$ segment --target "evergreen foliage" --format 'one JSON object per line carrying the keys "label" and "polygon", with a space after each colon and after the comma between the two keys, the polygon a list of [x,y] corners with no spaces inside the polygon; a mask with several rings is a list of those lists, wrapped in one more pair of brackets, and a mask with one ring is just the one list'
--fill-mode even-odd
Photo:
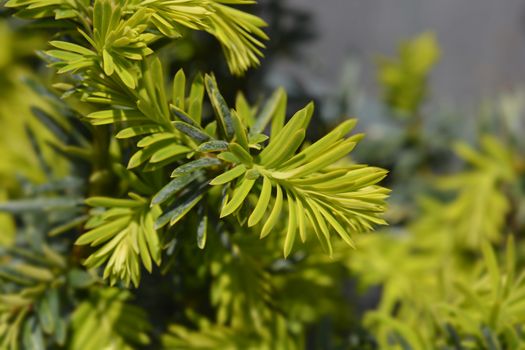
{"label": "evergreen foliage", "polygon": [[[37,154],[46,146],[62,157],[66,171],[49,171],[41,182],[24,179],[25,189],[13,200],[0,204],[0,208],[16,219],[16,239],[1,250],[0,295],[0,345],[8,349],[69,348],[73,349],[198,348],[303,348],[308,327],[337,307],[343,280],[335,262],[353,246],[354,236],[386,223],[382,217],[388,190],[377,184],[387,175],[383,169],[352,163],[347,157],[364,135],[347,136],[357,122],[349,119],[315,142],[304,139],[315,109],[312,102],[287,119],[287,94],[280,88],[264,103],[250,105],[240,93],[233,108],[226,103],[213,74],[197,74],[190,78],[180,69],[169,82],[161,53],[167,44],[199,30],[211,34],[221,43],[230,71],[237,75],[258,64],[266,38],[263,21],[235,6],[254,3],[248,0],[94,1],[9,0],[4,6],[14,9],[17,16],[44,27],[52,25],[52,40],[40,56],[57,71],[52,90],[35,82],[32,87],[43,98],[46,108],[32,109],[39,122],[47,127],[46,140],[32,143]],[[170,300],[178,307],[165,319],[159,319],[140,303],[141,293],[152,293],[144,278],[170,285]],[[39,161],[47,170],[62,165],[43,155]],[[325,293],[334,294],[334,298],[312,306],[312,300]]]}
{"label": "evergreen foliage", "polygon": [[[407,168],[393,173],[404,186],[408,173],[413,184],[404,195],[414,199],[409,191],[417,191],[417,206],[399,199],[392,203],[390,221],[403,222],[391,229],[360,239],[356,242],[359,248],[347,261],[364,291],[381,285],[381,296],[377,306],[364,314],[363,325],[372,332],[378,349],[521,349],[525,346],[523,310],[523,243],[520,238],[524,226],[523,215],[523,145],[519,140],[523,128],[517,121],[524,111],[516,96],[512,101],[505,97],[506,106],[512,102],[515,109],[494,109],[494,114],[476,134],[477,146],[472,146],[463,141],[455,143],[452,148],[464,164],[450,166],[451,159],[436,155],[436,145],[446,145],[449,137],[445,128],[431,134],[426,129],[420,107],[412,110],[403,123],[407,131],[399,149],[400,157],[409,157],[414,161],[395,165]],[[419,42],[421,52],[406,56],[407,44],[403,44],[401,61],[421,59],[423,64],[428,63],[428,45],[422,45],[421,40],[432,36],[424,35],[410,41],[414,50]],[[397,112],[399,99],[403,99],[404,92],[389,91],[394,95],[387,106]],[[456,168],[453,173],[428,176],[429,172],[437,168]],[[513,121],[514,129],[504,123]],[[394,192],[402,190],[394,185]],[[454,129],[462,124],[455,122]]]}
{"label": "evergreen foliage", "polygon": [[[379,134],[356,147],[365,135],[353,132],[357,120],[344,117],[339,125],[325,130],[326,114],[309,102],[292,112],[297,92],[277,88],[265,100],[248,91],[233,93],[223,74],[240,75],[259,64],[267,38],[264,21],[249,12],[255,0],[72,0],[8,0],[1,14],[18,16],[16,27],[0,21],[0,347],[6,349],[382,349],[525,349],[525,282],[522,232],[525,227],[524,94],[507,95],[488,107],[492,115],[476,119],[476,131],[466,130],[464,121],[426,114],[423,104],[430,95],[428,78],[441,53],[435,36],[427,32],[401,44],[398,57],[380,59],[377,69],[381,92],[380,108],[354,114],[370,116],[382,111],[388,130],[364,125]],[[354,86],[330,101],[338,117],[353,114],[360,93]],[[194,45],[215,70],[198,72],[203,63],[190,60],[183,70],[172,56]],[[199,46],[214,39],[224,58]],[[31,59],[34,50],[51,69],[42,68]],[[384,180],[393,191],[387,212],[385,202],[391,191],[379,184]],[[372,159],[378,168],[355,162]]]}
{"label": "evergreen foliage", "polygon": [[430,32],[426,32],[410,40],[405,41],[400,45],[398,58],[391,58],[381,57],[378,63],[379,67],[378,74],[378,78],[381,84],[383,98],[388,106],[392,107],[398,115],[406,118],[416,115],[420,112],[419,109],[428,94],[426,87],[426,81],[431,70],[439,58],[440,54],[439,48],[434,34]]}

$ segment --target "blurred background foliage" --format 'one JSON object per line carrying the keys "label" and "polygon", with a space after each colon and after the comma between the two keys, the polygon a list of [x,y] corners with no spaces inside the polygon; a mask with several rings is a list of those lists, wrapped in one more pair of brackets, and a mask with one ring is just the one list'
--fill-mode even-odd
{"label": "blurred background foliage", "polygon": [[[35,182],[43,182],[45,178],[44,171],[51,171],[65,175],[65,162],[59,158],[47,144],[53,141],[53,135],[37,121],[31,112],[31,108],[51,109],[45,100],[37,93],[31,89],[30,82],[35,79],[38,73],[35,62],[35,50],[45,47],[46,43],[45,33],[37,32],[26,29],[17,29],[4,19],[0,19],[0,41],[2,49],[0,53],[0,112],[0,147],[3,151],[0,160],[0,198],[6,199],[20,192],[19,176]],[[14,232],[14,225],[11,219],[0,213],[0,222],[5,230],[0,238],[0,242],[5,243],[11,240]],[[50,163],[58,162],[56,167],[42,169],[40,157]],[[38,153],[33,151],[38,143]]]}
{"label": "blurred background foliage", "polygon": [[[15,199],[20,207],[0,206],[9,213],[0,213],[0,263],[15,260],[15,266],[0,266],[0,344],[6,348],[22,335],[25,348],[118,349],[153,348],[188,349],[525,349],[525,183],[525,91],[517,89],[484,101],[472,123],[458,123],[461,114],[450,108],[425,108],[433,96],[428,82],[434,68],[447,53],[440,50],[439,39],[429,31],[412,38],[401,38],[397,55],[388,57],[378,52],[376,63],[378,94],[373,96],[360,87],[361,62],[351,57],[342,68],[337,89],[321,94],[314,79],[305,84],[277,73],[274,63],[281,56],[301,60],[297,48],[315,36],[312,15],[281,0],[269,0],[252,9],[267,20],[270,42],[261,68],[241,78],[231,76],[223,60],[209,59],[221,56],[221,47],[207,36],[197,33],[161,50],[173,73],[182,66],[190,76],[197,71],[215,71],[227,100],[232,102],[240,89],[251,103],[260,102],[277,85],[284,85],[289,94],[291,110],[313,98],[319,106],[309,138],[315,139],[349,116],[356,116],[367,136],[355,153],[356,160],[391,170],[383,185],[393,189],[387,219],[389,228],[357,238],[357,250],[337,249],[332,259],[312,245],[307,256],[296,254],[286,261],[280,257],[277,238],[263,240],[234,231],[226,244],[209,245],[206,255],[192,247],[177,244],[184,232],[168,243],[173,254],[165,272],[147,275],[138,290],[123,291],[105,286],[93,272],[80,267],[81,252],[71,249],[57,234],[83,222],[85,214],[74,205],[81,200],[87,179],[81,175],[86,162],[64,158],[64,150],[81,152],[76,147],[92,136],[70,119],[76,113],[66,107],[50,92],[49,71],[34,54],[44,48],[50,35],[48,29],[10,19],[7,11],[0,14],[0,200]],[[234,257],[212,251],[226,248],[240,252]],[[17,305],[16,313],[1,313],[5,305]],[[24,198],[37,196],[41,202],[24,203]],[[23,241],[24,249],[13,248],[14,239]],[[74,217],[73,226],[59,226]],[[108,158],[119,156],[117,146]],[[173,324],[167,329],[158,328],[167,322]],[[209,235],[208,240],[226,239]]]}

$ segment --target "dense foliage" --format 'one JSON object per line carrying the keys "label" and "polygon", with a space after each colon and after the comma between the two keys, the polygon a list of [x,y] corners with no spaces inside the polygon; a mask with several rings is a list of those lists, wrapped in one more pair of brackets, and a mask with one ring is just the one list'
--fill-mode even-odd
{"label": "dense foliage", "polygon": [[[427,80],[441,53],[435,37],[429,32],[402,44],[397,58],[382,58],[377,65],[382,97],[364,105],[352,74],[344,76],[342,92],[320,98],[322,110],[315,112],[313,102],[293,112],[289,95],[281,87],[263,97],[268,87],[232,94],[231,80],[220,70],[223,65],[236,77],[259,65],[268,39],[264,21],[250,12],[252,0],[74,0],[8,0],[1,11],[4,18],[0,23],[0,200],[0,349],[525,349],[525,282],[522,235],[525,222],[523,117],[525,98],[520,95],[503,97],[480,124],[470,125],[426,112],[423,104],[430,95]],[[364,134],[350,134],[357,122],[345,115],[371,116],[381,110],[378,125],[364,124],[376,133],[357,146]],[[473,146],[462,140],[452,148],[461,159],[451,156],[450,143],[470,135]],[[387,213],[384,204],[390,191],[378,183],[394,190]],[[35,50],[48,69],[32,58]],[[342,121],[325,131],[333,117]],[[285,10],[270,0],[270,8]],[[358,164],[359,159],[381,167]]]}
{"label": "dense foliage", "polygon": [[[20,199],[1,204],[1,209],[15,215],[16,236],[3,250],[0,342],[9,349],[64,347],[78,349],[131,348],[162,343],[165,348],[198,347],[261,347],[301,346],[307,325],[322,316],[310,302],[323,289],[341,282],[333,275],[326,283],[307,276],[323,274],[322,266],[310,265],[317,259],[328,261],[340,249],[339,240],[353,247],[354,235],[386,222],[381,218],[388,190],[376,184],[387,174],[382,169],[356,164],[346,159],[363,135],[347,136],[357,122],[349,119],[313,143],[304,141],[314,110],[312,102],[287,120],[287,95],[280,88],[264,103],[251,106],[241,93],[231,109],[221,94],[214,74],[197,74],[189,80],[181,69],[168,84],[159,53],[170,48],[171,41],[198,31],[208,32],[220,41],[231,73],[239,74],[258,63],[265,38],[262,20],[231,6],[248,4],[252,1],[166,1],[122,2],[107,0],[91,2],[19,1],[8,1],[4,6],[16,9],[19,17],[36,20],[39,26],[53,23],[51,47],[40,54],[57,71],[52,91],[37,85],[46,107],[32,106],[32,112],[48,129],[45,140],[29,137],[48,175],[44,181],[27,182]],[[158,302],[176,305],[171,313],[158,315],[132,303],[132,298],[159,298],[153,285],[141,289],[144,271],[155,272],[156,283],[165,284],[170,299]],[[69,161],[56,163],[41,150],[49,147]],[[295,299],[295,283],[303,283],[312,294]],[[199,332],[191,332],[188,325],[198,326]],[[316,240],[323,250],[319,251],[311,240]],[[61,100],[54,96],[56,91],[62,91]]]}

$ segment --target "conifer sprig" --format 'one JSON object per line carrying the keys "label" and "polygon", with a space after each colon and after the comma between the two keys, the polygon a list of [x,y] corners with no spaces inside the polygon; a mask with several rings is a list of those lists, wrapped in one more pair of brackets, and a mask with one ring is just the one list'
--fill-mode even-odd
{"label": "conifer sprig", "polygon": [[[92,60],[74,54],[89,54],[83,49],[60,43],[63,53],[55,52],[55,57],[66,62],[60,72],[73,71],[97,63],[101,65],[109,76],[114,72],[132,89],[136,80],[133,62],[141,60],[153,52],[148,46],[162,37],[177,38],[187,35],[188,30],[204,31],[216,37],[222,46],[231,72],[240,75],[251,67],[258,65],[267,36],[262,29],[267,24],[261,19],[230,6],[254,4],[256,1],[236,0],[231,1],[215,0],[153,0],[141,1],[97,0],[92,3],[82,0],[69,1],[43,0],[9,0],[5,6],[18,9],[17,15],[24,18],[36,19],[53,17],[57,20],[69,19],[79,23],[78,30],[93,49],[97,51],[99,57]],[[63,25],[67,27],[64,20]]]}
{"label": "conifer sprig", "polygon": [[[195,232],[199,248],[205,248],[209,230],[221,233],[221,228],[230,227],[235,232],[241,227],[264,238],[272,231],[281,239],[285,258],[290,254],[299,237],[304,243],[310,235],[315,235],[327,253],[333,254],[332,238],[334,234],[353,247],[353,234],[372,229],[373,224],[386,224],[382,217],[388,190],[377,185],[386,174],[385,170],[352,163],[346,158],[363,135],[346,136],[355,125],[355,120],[346,121],[312,145],[304,140],[313,114],[313,104],[308,105],[287,120],[286,92],[279,88],[257,112],[240,94],[234,108],[230,108],[221,94],[213,75],[195,75],[191,81],[181,69],[167,86],[162,62],[152,47],[162,39],[176,39],[194,30],[208,32],[217,38],[223,47],[230,70],[237,75],[258,64],[266,36],[262,30],[265,22],[230,5],[253,4],[248,0],[151,0],[141,1],[97,0],[93,2],[38,0],[10,0],[6,5],[18,9],[18,15],[35,19],[53,17],[64,30],[50,44],[54,47],[43,54],[64,81],[59,86],[83,106],[84,119],[92,125],[95,138],[106,137],[104,144],[117,149],[103,165],[107,167],[103,172],[126,178],[128,198],[113,198],[97,193],[85,201],[92,209],[76,245],[89,246],[84,264],[92,269],[105,264],[104,277],[114,284],[121,280],[125,286],[139,285],[142,267],[149,271],[160,263],[167,238],[185,222],[198,222]],[[127,171],[120,164],[107,166],[114,161],[125,163]]]}

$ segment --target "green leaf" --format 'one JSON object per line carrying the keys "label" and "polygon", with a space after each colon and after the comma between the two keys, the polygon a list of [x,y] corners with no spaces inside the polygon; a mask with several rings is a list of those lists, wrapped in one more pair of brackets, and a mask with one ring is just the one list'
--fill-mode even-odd
{"label": "green leaf", "polygon": [[277,191],[276,196],[275,203],[271,212],[268,218],[261,231],[260,238],[263,238],[267,236],[273,228],[277,222],[280,216],[282,208],[283,200],[283,195],[281,187],[278,185],[276,185]]}
{"label": "green leaf", "polygon": [[254,168],[247,170],[245,177],[246,176],[247,179],[251,179],[254,180],[258,179],[261,175],[261,174],[258,169]]}
{"label": "green leaf", "polygon": [[251,148],[254,148],[260,150],[262,149],[261,144],[267,140],[268,140],[269,137],[267,135],[261,134],[254,134],[249,136],[249,144]]}
{"label": "green leaf", "polygon": [[247,133],[246,127],[243,125],[241,120],[235,111],[232,111],[232,117],[235,134],[235,139],[238,144],[246,150],[250,149],[249,148]]}
{"label": "green leaf", "polygon": [[200,125],[202,116],[202,108],[204,93],[204,86],[203,79],[201,74],[197,74],[194,79],[190,91],[189,100],[189,104],[188,113],[196,123],[196,124]]}
{"label": "green leaf", "polygon": [[200,125],[193,120],[191,116],[178,107],[173,105],[170,105],[170,109],[173,115],[180,119],[182,121],[192,126],[196,127],[200,129]]}
{"label": "green leaf", "polygon": [[278,88],[266,103],[257,117],[254,125],[250,132],[253,134],[261,134],[272,120],[272,131],[271,138],[275,137],[280,131],[284,122],[286,111],[287,95],[283,88]]}
{"label": "green leaf", "polygon": [[240,183],[238,187],[234,191],[231,200],[223,206],[220,215],[221,218],[227,216],[231,214],[238,209],[246,198],[254,184],[255,180],[244,178]]}
{"label": "green leaf", "polygon": [[85,233],[78,238],[75,243],[77,245],[83,245],[90,244],[94,246],[102,243],[108,240],[114,236],[115,232],[120,230],[126,227],[129,221],[129,217],[122,217],[112,221],[99,226]]}
{"label": "green leaf", "polygon": [[187,123],[179,121],[175,121],[177,122],[173,122],[174,127],[183,133],[187,135],[197,142],[202,143],[208,141],[211,137],[205,133],[198,128],[195,127]]}
{"label": "green leaf", "polygon": [[44,297],[37,305],[37,315],[39,319],[39,322],[44,332],[48,334],[52,334],[55,328],[56,316],[51,309],[51,305],[50,305],[47,297]]}
{"label": "green leaf", "polygon": [[266,158],[264,163],[265,167],[270,169],[273,167],[281,165],[287,160],[294,155],[297,150],[303,142],[305,137],[305,129],[300,129],[291,135],[282,146],[280,152],[275,152],[271,154]]}
{"label": "green leaf", "polygon": [[85,200],[85,202],[88,205],[92,207],[108,207],[112,208],[115,207],[120,208],[124,207],[125,208],[134,208],[139,207],[143,204],[135,200],[127,199],[122,199],[106,197],[91,197]]}
{"label": "green leaf", "polygon": [[230,152],[223,152],[217,155],[218,160],[219,159],[223,160],[223,161],[235,164],[241,163],[241,161],[234,153]]}
{"label": "green leaf", "polygon": [[84,47],[73,43],[61,41],[50,41],[49,44],[60,49],[77,53],[84,56],[96,56],[95,52]]}
{"label": "green leaf", "polygon": [[60,346],[64,346],[66,341],[67,335],[67,324],[65,320],[63,319],[59,319],[57,323],[56,329],[54,335],[55,340],[58,345]]}
{"label": "green leaf", "polygon": [[172,172],[171,177],[177,177],[182,175],[189,174],[202,169],[222,165],[221,161],[215,158],[201,158],[182,165],[177,168]]}
{"label": "green leaf", "polygon": [[156,205],[160,204],[164,202],[176,194],[183,189],[194,180],[194,177],[189,174],[187,175],[183,175],[176,178],[172,180],[165,186],[155,195],[151,201],[151,205]]}
{"label": "green leaf", "polygon": [[243,163],[248,165],[249,166],[253,164],[253,158],[248,151],[236,143],[230,143],[229,148],[230,151]]}
{"label": "green leaf", "polygon": [[298,130],[305,129],[309,123],[313,112],[313,104],[311,103],[304,108],[296,113],[285,126],[281,130],[278,134],[270,139],[270,143],[268,145],[260,154],[261,163],[265,164],[267,158],[276,153],[280,152],[282,148],[289,138],[291,134],[297,132]]}
{"label": "green leaf", "polygon": [[30,200],[30,199],[15,200],[7,202],[0,203],[0,212],[3,211],[13,214],[31,212],[46,212],[54,210],[76,210],[77,206],[82,205],[83,199],[77,198],[79,199],[67,197],[61,198],[60,196],[56,198],[42,198]]}
{"label": "green leaf", "polygon": [[137,144],[138,147],[144,148],[160,142],[164,145],[168,143],[169,142],[162,142],[163,141],[167,141],[176,142],[176,139],[173,133],[169,133],[165,132],[167,133],[157,133],[142,138]]}
{"label": "green leaf", "polygon": [[119,109],[117,110],[107,110],[95,112],[87,115],[87,117],[93,125],[98,125],[111,124],[119,122],[140,122],[147,122],[147,118],[140,111],[134,110],[125,110]]}
{"label": "green leaf", "polygon": [[346,156],[355,146],[355,143],[350,140],[345,140],[331,150],[314,160],[293,170],[287,171],[280,173],[274,173],[274,178],[285,179],[293,177],[303,177],[318,171],[322,169],[331,164],[332,164]]}
{"label": "green leaf", "polygon": [[217,121],[215,120],[206,125],[205,130],[205,132],[215,138],[217,137]]}
{"label": "green leaf", "polygon": [[74,268],[69,270],[67,276],[67,281],[69,285],[73,288],[78,289],[84,289],[89,287],[94,284],[98,280],[94,276],[87,272],[78,268]]}
{"label": "green leaf", "polygon": [[48,50],[50,51],[46,51],[46,54],[51,57],[64,62],[58,63],[63,66],[69,64],[69,65],[73,64],[77,62],[83,62],[88,61],[84,59],[83,55],[78,54],[67,51],[57,50]]}
{"label": "green leaf", "polygon": [[110,76],[114,73],[115,69],[115,64],[114,64],[112,56],[110,55],[106,49],[102,50],[103,64],[104,71],[106,75]]}
{"label": "green leaf", "polygon": [[136,86],[136,79],[134,75],[127,69],[123,68],[119,65],[115,65],[115,70],[117,74],[124,84],[130,89],[134,90]]}
{"label": "green leaf", "polygon": [[228,150],[229,144],[228,142],[217,140],[214,140],[203,143],[197,148],[197,151],[202,153],[215,152],[219,152],[223,151]]}
{"label": "green leaf", "polygon": [[246,172],[246,167],[243,165],[238,165],[213,179],[210,183],[210,185],[222,185],[232,181],[233,180],[242,175]]}
{"label": "green leaf", "polygon": [[302,203],[302,202],[301,198],[297,198],[296,202],[296,213],[298,220],[298,224],[300,237],[303,244],[306,240],[306,220],[305,209]]}
{"label": "green leaf", "polygon": [[288,207],[288,225],[287,232],[285,237],[284,246],[284,257],[287,258],[291,251],[294,243],[297,231],[297,220],[295,204],[290,195],[287,195]]}
{"label": "green leaf", "polygon": [[271,196],[272,189],[271,182],[267,177],[263,177],[263,183],[260,195],[255,208],[254,209],[248,220],[248,226],[251,227],[257,224],[263,217],[269,204]]}
{"label": "green leaf", "polygon": [[36,323],[32,317],[26,321],[24,325],[23,336],[23,341],[24,349],[33,350],[45,350],[45,346],[43,334],[41,329]]}
{"label": "green leaf", "polygon": [[66,222],[66,223],[56,226],[54,228],[48,232],[48,236],[50,237],[54,237],[60,235],[69,231],[77,227],[78,227],[86,221],[88,217],[85,215],[83,215],[78,217]]}
{"label": "green leaf", "polygon": [[316,158],[332,148],[334,144],[351,130],[352,130],[356,123],[356,119],[351,119],[344,122],[322,138],[317,141],[313,144],[306,148],[298,154],[282,165],[283,168],[290,166],[299,162],[308,162]]}
{"label": "green leaf", "polygon": [[319,210],[319,206],[311,200],[306,200],[310,208],[311,216],[309,217],[315,232],[320,242],[322,242],[322,246],[331,257],[333,254],[333,248],[331,244],[329,230],[324,219]]}
{"label": "green leaf", "polygon": [[283,128],[286,116],[287,95],[283,88],[279,88],[276,93],[276,104],[274,108],[271,126],[271,137],[277,136]]}
{"label": "green leaf", "polygon": [[143,125],[138,125],[129,127],[124,129],[117,133],[116,138],[123,139],[129,138],[146,134],[150,134],[162,132],[164,130],[163,127],[155,124],[147,124]]}
{"label": "green leaf", "polygon": [[[158,234],[157,234],[153,215],[147,215],[141,217],[141,223],[140,221],[141,228],[145,234],[141,236],[145,238],[148,248],[149,254],[154,262],[160,267],[161,261],[161,247]],[[144,249],[144,254],[147,254]]]}
{"label": "green leaf", "polygon": [[176,74],[173,81],[173,89],[172,94],[173,94],[172,98],[173,104],[181,110],[185,110],[185,97],[186,81],[186,77],[183,70],[181,68]]}
{"label": "green leaf", "polygon": [[331,213],[320,206],[317,207],[322,215],[335,230],[339,235],[347,244],[353,248],[355,248],[355,244],[348,233],[343,227],[340,223]]}
{"label": "green leaf", "polygon": [[155,151],[151,157],[150,160],[151,163],[157,163],[181,155],[185,154],[191,151],[187,146],[178,145],[170,144]]}
{"label": "green leaf", "polygon": [[251,107],[250,106],[242,92],[238,92],[238,93],[236,97],[236,101],[235,108],[241,120],[249,127],[253,126],[253,125],[255,121],[253,114],[254,114]]}
{"label": "green leaf", "polygon": [[204,213],[201,213],[201,218],[198,225],[197,230],[197,244],[200,249],[204,249],[206,244],[207,236],[208,216],[206,212],[202,212]]}
{"label": "green leaf", "polygon": [[198,194],[191,197],[184,201],[168,212],[159,217],[155,223],[155,229],[159,229],[166,225],[169,221],[171,227],[172,226],[182,219],[193,207],[199,203],[203,196],[202,194]]}
{"label": "green leaf", "polygon": [[206,89],[216,115],[219,124],[223,133],[227,140],[232,140],[234,135],[234,125],[231,114],[230,110],[221,94],[218,89],[217,84],[214,77],[206,74],[205,79],[205,83]]}

